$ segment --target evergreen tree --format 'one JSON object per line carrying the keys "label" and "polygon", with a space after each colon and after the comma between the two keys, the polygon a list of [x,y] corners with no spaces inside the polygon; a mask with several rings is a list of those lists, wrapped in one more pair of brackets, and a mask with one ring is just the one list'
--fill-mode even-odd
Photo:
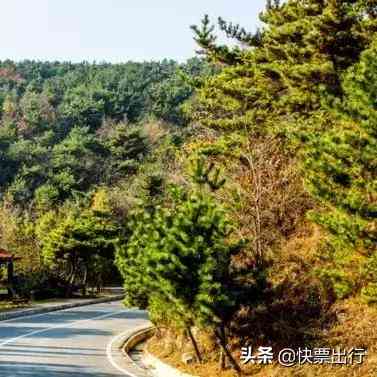
{"label": "evergreen tree", "polygon": [[[63,274],[67,284],[67,294],[69,297],[78,281],[85,293],[89,275],[93,275],[93,269],[98,270],[100,260],[106,261],[102,267],[107,268],[107,262],[112,262],[114,259],[114,246],[117,241],[118,233],[118,228],[112,219],[108,209],[97,210],[95,207],[84,209],[79,206],[74,206],[69,210],[62,213],[48,212],[40,219],[37,232],[42,242],[42,253],[46,264],[57,270],[59,274]],[[97,278],[100,278],[101,272],[97,271]]]}
{"label": "evergreen tree", "polygon": [[[312,193],[322,205],[322,210],[311,215],[314,220],[326,228],[332,236],[332,243],[335,249],[335,262],[343,272],[345,267],[340,267],[355,255],[352,251],[356,250],[370,258],[365,263],[370,265],[365,271],[364,281],[377,283],[377,270],[374,268],[377,248],[377,95],[377,45],[375,41],[370,48],[362,53],[360,62],[348,70],[343,83],[343,89],[345,93],[344,102],[339,110],[326,118],[326,124],[330,121],[334,124],[328,131],[313,136],[310,140],[305,159],[305,170],[307,186]],[[368,296],[376,298],[375,284],[368,292]],[[320,118],[315,119],[319,122]]]}
{"label": "evergreen tree", "polygon": [[377,240],[376,226],[377,212],[377,203],[376,199],[377,191],[377,134],[376,130],[377,110],[377,67],[376,63],[377,53],[377,42],[372,47],[364,52],[360,62],[350,69],[346,75],[343,87],[346,94],[342,117],[334,118],[335,125],[333,129],[313,138],[314,142],[307,156],[307,178],[312,193],[330,208],[330,212],[318,216],[317,220],[324,224],[340,239],[349,244],[356,246],[375,249]]}
{"label": "evergreen tree", "polygon": [[89,128],[74,127],[66,138],[60,143],[55,145],[51,152],[51,168],[50,172],[51,176],[50,180],[53,182],[54,186],[58,188],[60,194],[60,198],[64,199],[70,196],[73,190],[86,191],[94,184],[99,182],[104,175],[103,161],[106,151],[97,138],[90,132]]}
{"label": "evergreen tree", "polygon": [[106,166],[106,172],[109,182],[115,182],[121,178],[136,173],[139,166],[150,150],[150,143],[142,127],[131,126],[130,124],[122,124],[113,125],[109,135],[103,140],[103,144],[108,152],[108,166]]}
{"label": "evergreen tree", "polygon": [[[202,27],[194,27],[197,42],[212,61],[226,63],[226,67],[220,75],[213,79],[208,80],[199,92],[198,105],[196,116],[206,125],[228,129],[232,128],[257,127],[260,123],[264,128],[269,125],[278,132],[282,131],[284,121],[292,126],[296,117],[308,116],[319,109],[323,100],[323,91],[327,94],[328,99],[342,97],[341,74],[358,60],[360,53],[368,47],[377,29],[376,10],[377,6],[374,1],[348,0],[323,1],[319,0],[289,0],[285,2],[270,2],[260,17],[265,26],[254,35],[248,34],[241,28],[219,19],[220,28],[229,36],[242,43],[243,48],[232,48],[216,45],[216,38],[213,33],[214,28],[210,26],[208,16],[204,19]],[[297,124],[305,129],[305,124]]]}
{"label": "evergreen tree", "polygon": [[[204,188],[207,183],[212,190],[220,188],[223,184],[212,165],[207,169],[200,163],[195,171],[195,179],[199,185],[199,189],[189,193],[174,188],[171,206],[157,208],[151,213],[143,211],[136,216],[131,224],[132,233],[127,244],[119,246],[117,254],[117,264],[125,281],[125,288],[128,304],[146,304],[152,311],[152,316],[170,315],[169,320],[185,327],[193,340],[191,325],[209,326],[214,329],[233,366],[239,371],[239,367],[227,349],[226,337],[222,333],[230,314],[236,306],[236,301],[230,288],[231,282],[231,257],[239,248],[239,243],[232,243],[229,238],[233,230],[224,211]],[[198,347],[194,340],[194,346],[200,359]]]}

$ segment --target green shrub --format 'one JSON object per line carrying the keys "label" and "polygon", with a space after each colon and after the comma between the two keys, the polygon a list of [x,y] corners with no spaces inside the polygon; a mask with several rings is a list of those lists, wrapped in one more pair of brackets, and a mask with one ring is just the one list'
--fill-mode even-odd
{"label": "green shrub", "polygon": [[349,278],[343,271],[331,268],[324,269],[319,269],[316,271],[326,291],[331,295],[335,294],[336,298],[342,299],[345,298],[351,294],[354,288],[354,286],[352,282]]}

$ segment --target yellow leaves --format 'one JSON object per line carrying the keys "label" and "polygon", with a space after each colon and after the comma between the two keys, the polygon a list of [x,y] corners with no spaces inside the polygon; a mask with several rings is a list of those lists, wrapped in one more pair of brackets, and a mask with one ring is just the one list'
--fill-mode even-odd
{"label": "yellow leaves", "polygon": [[108,191],[106,188],[99,188],[95,193],[93,196],[91,208],[92,210],[102,212],[106,212],[110,211],[111,208],[110,203]]}
{"label": "yellow leaves", "polygon": [[3,104],[3,111],[5,115],[12,117],[16,114],[17,110],[17,106],[16,104],[11,98],[7,97],[6,97]]}

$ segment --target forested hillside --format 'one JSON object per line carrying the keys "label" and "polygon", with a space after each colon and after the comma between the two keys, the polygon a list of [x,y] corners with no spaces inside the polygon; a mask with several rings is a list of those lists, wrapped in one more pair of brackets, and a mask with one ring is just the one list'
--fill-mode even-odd
{"label": "forested hillside", "polygon": [[[140,127],[134,126],[151,119],[183,127],[186,121],[180,105],[191,96],[192,88],[184,76],[194,78],[204,70],[204,65],[198,60],[193,60],[181,66],[171,60],[160,63],[129,63],[117,65],[97,65],[85,64],[24,62],[20,63],[4,62],[0,65],[0,85],[2,165],[1,187],[4,195],[10,195],[15,202],[26,205],[30,202],[56,204],[72,196],[73,191],[86,191],[94,185],[113,183],[129,174],[146,153],[148,148],[143,139]],[[123,143],[127,140],[130,146],[123,148]]]}
{"label": "forested hillside", "polygon": [[[76,289],[122,279],[126,293],[126,305],[146,308],[159,331],[151,348],[174,363],[189,349],[195,362],[187,370],[202,376],[249,373],[258,376],[377,376],[377,334],[375,329],[377,293],[377,2],[373,0],[270,0],[260,16],[261,28],[254,34],[221,18],[215,26],[208,16],[192,28],[201,56],[181,65],[170,60],[159,63],[89,64],[21,62],[1,62],[0,79],[1,126],[0,130],[1,246],[23,257],[19,267],[20,295],[36,289],[42,295],[71,294]],[[283,368],[275,361],[279,350],[286,347],[296,349],[321,347],[368,350],[364,363],[343,366],[320,363]],[[257,355],[258,347],[273,347],[274,363],[241,365],[240,350],[249,344]],[[231,41],[230,46],[218,44],[218,33],[224,33]]]}
{"label": "forested hillside", "polygon": [[101,271],[111,276],[114,256],[114,240],[118,238],[129,203],[124,196],[129,195],[134,200],[150,189],[158,191],[165,173],[161,163],[169,154],[169,148],[178,148],[189,123],[183,108],[184,102],[192,96],[195,79],[212,71],[201,59],[194,58],[183,65],[167,59],[163,62],[112,64],[80,64],[25,61],[18,63],[7,61],[0,63],[0,104],[1,114],[0,141],[0,190],[2,203],[0,213],[1,246],[23,258],[17,267],[22,284],[18,284],[23,294],[28,294],[47,280],[48,292],[56,293],[57,280],[80,284],[88,278],[92,285],[102,282]]}

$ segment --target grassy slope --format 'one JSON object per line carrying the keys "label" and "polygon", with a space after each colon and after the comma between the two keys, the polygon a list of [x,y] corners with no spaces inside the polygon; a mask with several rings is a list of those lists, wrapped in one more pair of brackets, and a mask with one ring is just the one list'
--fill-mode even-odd
{"label": "grassy slope", "polygon": [[[357,348],[363,348],[368,350],[368,355],[363,364],[343,367],[327,365],[308,365],[292,368],[287,368],[276,364],[269,366],[248,366],[247,375],[258,377],[366,377],[377,376],[377,305],[368,305],[357,296],[343,300],[339,300],[321,314],[321,318],[307,316],[307,327],[305,327],[305,318],[301,323],[305,332],[311,331],[315,336],[313,340],[308,347],[325,347],[346,349]],[[305,286],[309,271],[311,271],[314,265],[318,265],[317,250],[322,237],[317,228],[309,227],[305,231],[299,232],[282,248],[282,252],[278,257],[272,273],[276,282],[287,277],[297,281],[298,286]],[[178,368],[191,374],[203,377],[231,377],[236,375],[230,370],[220,372],[218,366],[218,350],[207,346],[205,340],[199,339],[200,346],[205,349],[206,359],[213,360],[202,365],[185,365],[181,360],[182,353],[190,352],[190,345],[186,343],[182,348],[180,342],[170,334],[162,334],[162,338],[156,338],[151,340],[148,347],[151,352],[166,362]],[[293,290],[285,294],[286,305],[279,307],[289,313],[276,312],[274,317],[270,317],[268,321],[274,321],[283,329],[278,333],[280,338],[286,337],[287,342],[283,347],[297,348],[289,341],[301,334],[298,328],[294,328],[296,323],[291,324],[286,318],[293,317],[292,312],[296,309],[295,302],[291,296],[297,291]],[[270,322],[258,325],[268,334],[267,326],[273,327]],[[275,353],[279,348],[278,344],[274,348]],[[308,344],[304,340],[302,346]],[[235,355],[239,347],[235,347]]]}
{"label": "grassy slope", "polygon": [[[339,346],[342,348],[349,349],[353,347],[364,347],[368,349],[368,356],[365,361],[361,366],[356,365],[352,366],[311,365],[307,365],[299,367],[287,368],[276,364],[269,366],[249,366],[245,369],[246,375],[258,377],[368,377],[377,376],[377,307],[366,305],[358,299],[352,298],[335,305],[331,310],[338,315],[338,321],[332,328],[323,331],[321,344],[325,347],[335,348]],[[220,372],[218,368],[218,363],[214,361],[201,365],[196,364],[190,365],[186,365],[181,362],[181,352],[177,350],[168,349],[166,343],[161,348],[161,339],[152,339],[148,346],[149,351],[157,356],[167,363],[176,367],[185,372],[202,377],[232,377],[237,375],[229,370]]]}

